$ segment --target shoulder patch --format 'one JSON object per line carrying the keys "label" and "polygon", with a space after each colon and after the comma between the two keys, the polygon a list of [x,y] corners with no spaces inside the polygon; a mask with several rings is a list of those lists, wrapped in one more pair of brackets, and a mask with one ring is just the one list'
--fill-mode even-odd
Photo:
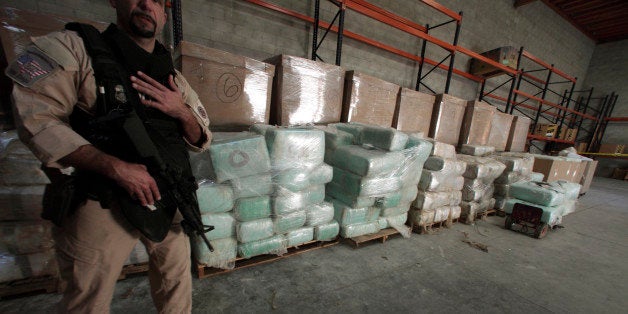
{"label": "shoulder patch", "polygon": [[52,73],[59,67],[58,63],[44,53],[37,47],[31,46],[15,60],[5,69],[5,74],[19,84],[26,87],[30,87],[36,82],[48,76]]}

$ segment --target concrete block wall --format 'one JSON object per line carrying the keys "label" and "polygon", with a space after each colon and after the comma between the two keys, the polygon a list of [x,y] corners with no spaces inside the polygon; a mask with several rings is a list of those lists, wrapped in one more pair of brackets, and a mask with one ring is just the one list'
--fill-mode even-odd
{"label": "concrete block wall", "polygon": [[[628,117],[628,86],[626,77],[628,77],[628,39],[616,42],[601,44],[596,47],[593,55],[590,64],[584,84],[588,88],[594,86],[594,94],[600,96],[610,94],[612,91],[619,95],[612,116],[619,117]],[[624,122],[612,122],[608,124],[602,143],[613,143],[628,144],[628,123]],[[596,174],[602,176],[609,176],[614,168],[619,167],[628,167],[628,161],[617,159],[601,159]]]}

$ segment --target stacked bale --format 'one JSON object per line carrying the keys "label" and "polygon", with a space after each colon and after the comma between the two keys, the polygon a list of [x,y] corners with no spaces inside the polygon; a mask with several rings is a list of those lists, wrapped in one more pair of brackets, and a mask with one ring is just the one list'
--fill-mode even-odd
{"label": "stacked bale", "polygon": [[490,157],[504,164],[506,167],[503,172],[494,182],[495,189],[494,193],[496,201],[494,208],[503,211],[507,200],[512,197],[510,192],[510,188],[512,184],[523,181],[530,181],[530,176],[531,176],[534,163],[534,158],[532,154],[518,153],[500,153],[502,154],[493,155]]}
{"label": "stacked bale", "polygon": [[506,166],[502,163],[490,158],[461,155],[457,155],[458,159],[466,162],[466,169],[463,175],[464,179],[464,187],[462,191],[462,198],[461,207],[462,211],[461,215],[464,219],[464,223],[472,223],[477,215],[483,213],[488,210],[494,208],[495,200],[493,197],[494,191],[494,187],[493,183],[495,179],[501,175]]}
{"label": "stacked bale", "polygon": [[264,126],[255,126],[253,130],[264,134],[270,158],[274,193],[271,198],[272,217],[274,233],[283,237],[286,242],[286,247],[292,247],[311,241],[329,241],[335,239],[339,232],[339,225],[334,219],[334,209],[332,204],[325,201],[325,184],[332,180],[333,171],[332,167],[324,163],[325,145],[325,135],[323,131],[312,128],[280,128]]}
{"label": "stacked bale", "polygon": [[466,162],[456,159],[455,147],[452,145],[436,141],[432,141],[433,145],[431,155],[425,163],[421,176],[419,184],[419,192],[411,210],[409,221],[412,226],[419,226],[424,229],[436,223],[450,222],[455,219],[459,219],[461,212],[460,203],[462,199],[462,191],[464,184],[464,179],[462,175],[466,170]]}
{"label": "stacked bale", "polygon": [[334,167],[333,179],[327,186],[327,199],[334,204],[335,216],[341,227],[341,236],[348,238],[375,233],[380,230],[393,227],[405,236],[409,236],[409,230],[405,225],[411,202],[415,199],[422,167],[431,149],[431,143],[400,132],[394,129],[360,124],[335,124],[325,129],[326,136],[329,140],[326,144],[326,161]]}

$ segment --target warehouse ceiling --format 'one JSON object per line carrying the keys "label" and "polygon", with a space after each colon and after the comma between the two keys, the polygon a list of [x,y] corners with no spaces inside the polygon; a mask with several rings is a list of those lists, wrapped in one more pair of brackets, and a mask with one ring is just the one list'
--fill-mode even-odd
{"label": "warehouse ceiling", "polygon": [[[540,0],[576,27],[586,35],[594,40],[598,43],[603,43],[621,40],[628,39],[628,0]],[[515,0],[515,8],[536,1],[534,0]]]}

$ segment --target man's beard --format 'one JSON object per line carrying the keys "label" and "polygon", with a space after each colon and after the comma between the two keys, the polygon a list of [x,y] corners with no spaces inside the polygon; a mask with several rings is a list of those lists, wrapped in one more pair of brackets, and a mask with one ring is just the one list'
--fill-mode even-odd
{"label": "man's beard", "polygon": [[[150,16],[137,12],[133,12],[131,16],[130,23],[130,29],[133,33],[134,35],[145,38],[152,38],[155,36],[156,28],[156,24],[154,20]],[[152,29],[143,29],[141,28],[133,22],[136,17],[138,18],[145,17],[151,20],[153,24],[153,25]]]}

